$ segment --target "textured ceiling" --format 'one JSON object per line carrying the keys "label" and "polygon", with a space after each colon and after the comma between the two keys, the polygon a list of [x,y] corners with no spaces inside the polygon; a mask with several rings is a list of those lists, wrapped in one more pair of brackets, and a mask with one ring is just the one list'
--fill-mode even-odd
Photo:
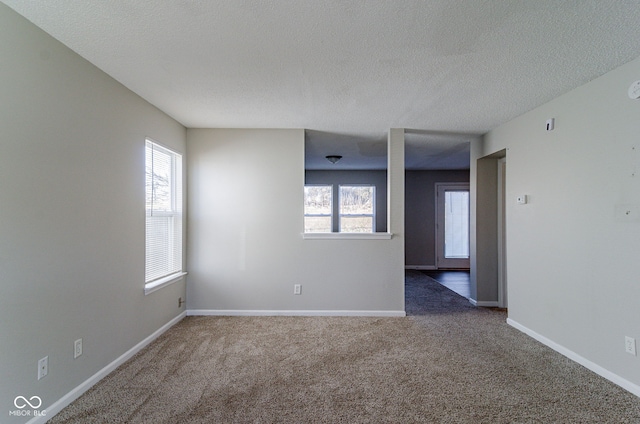
{"label": "textured ceiling", "polygon": [[2,0],[3,2],[187,127],[306,128],[315,140],[332,139],[373,142],[384,139],[389,127],[413,128],[414,141],[442,143],[443,139],[462,133],[458,141],[489,130],[635,58],[640,56],[640,1],[585,0],[387,0],[372,1],[324,0],[252,0],[48,0],[44,1]]}

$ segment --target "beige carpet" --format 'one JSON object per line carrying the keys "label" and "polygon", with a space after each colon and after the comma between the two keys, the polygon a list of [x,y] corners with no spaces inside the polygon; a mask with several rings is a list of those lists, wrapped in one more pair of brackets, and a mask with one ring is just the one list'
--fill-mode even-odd
{"label": "beige carpet", "polygon": [[[415,296],[406,302],[415,315],[404,318],[259,317],[187,317],[148,347],[115,371],[52,419],[51,423],[350,423],[640,423],[640,399],[565,358],[507,325],[505,312],[469,307],[467,301],[421,274],[409,272],[407,276],[407,291]],[[430,307],[420,308],[420,295],[429,298]],[[439,296],[443,301],[439,303],[432,298]]]}

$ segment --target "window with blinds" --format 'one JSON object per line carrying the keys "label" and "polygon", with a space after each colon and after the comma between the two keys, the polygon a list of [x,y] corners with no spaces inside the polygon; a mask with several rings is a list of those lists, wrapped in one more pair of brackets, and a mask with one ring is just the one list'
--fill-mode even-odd
{"label": "window with blinds", "polygon": [[145,282],[148,284],[182,272],[182,156],[147,139],[145,160],[146,168],[146,257]]}

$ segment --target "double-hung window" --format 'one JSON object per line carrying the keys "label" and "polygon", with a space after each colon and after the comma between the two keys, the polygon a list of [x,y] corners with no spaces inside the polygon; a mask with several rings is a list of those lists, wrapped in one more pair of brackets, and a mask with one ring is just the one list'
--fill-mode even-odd
{"label": "double-hung window", "polygon": [[182,218],[182,156],[147,139],[145,153],[146,175],[146,246],[145,293],[174,281],[178,277],[184,275],[182,267],[182,247],[183,243]]}
{"label": "double-hung window", "polygon": [[[304,233],[329,233],[333,232],[346,233],[375,233],[375,185],[338,185],[337,195],[333,193],[333,185],[304,185]],[[334,214],[338,215],[334,225]],[[337,205],[334,211],[334,199]]]}
{"label": "double-hung window", "polygon": [[304,190],[304,223],[305,233],[319,233],[332,232],[332,185],[305,185]]}
{"label": "double-hung window", "polygon": [[340,207],[339,214],[339,231],[342,233],[371,233],[375,232],[375,186],[367,185],[339,185],[339,203]]}

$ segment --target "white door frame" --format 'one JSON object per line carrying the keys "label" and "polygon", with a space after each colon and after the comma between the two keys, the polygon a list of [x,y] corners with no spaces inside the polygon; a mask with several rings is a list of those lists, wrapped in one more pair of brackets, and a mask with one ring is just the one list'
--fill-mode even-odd
{"label": "white door frame", "polygon": [[435,183],[435,193],[436,197],[435,201],[436,209],[436,244],[435,248],[436,256],[436,269],[470,269],[470,259],[454,259],[444,258],[444,216],[440,209],[441,202],[444,202],[444,191],[469,191],[469,183],[465,182],[461,183]]}

